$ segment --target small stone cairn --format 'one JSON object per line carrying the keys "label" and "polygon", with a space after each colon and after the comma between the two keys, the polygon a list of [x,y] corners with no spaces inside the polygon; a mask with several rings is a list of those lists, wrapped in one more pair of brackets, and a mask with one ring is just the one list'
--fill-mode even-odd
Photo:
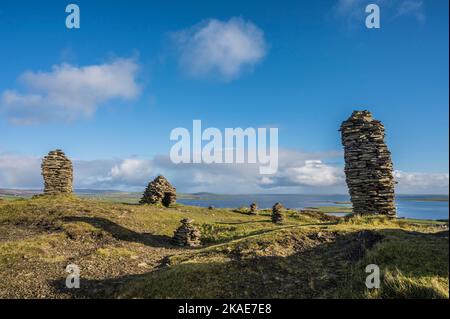
{"label": "small stone cairn", "polygon": [[200,246],[200,240],[201,234],[198,228],[193,224],[193,219],[185,218],[180,221],[183,224],[174,232],[174,236],[172,240],[175,245],[180,246],[188,246],[193,247]]}
{"label": "small stone cairn", "polygon": [[342,136],[342,143],[344,147],[346,181],[348,186],[353,206],[353,212],[357,214],[378,214],[396,217],[396,213],[394,187],[395,189],[395,181],[393,175],[393,164],[391,158],[391,154],[384,141],[385,133],[385,129],[383,125],[380,121],[373,119],[372,114],[366,111],[354,111],[350,118],[343,122],[340,129]]}
{"label": "small stone cairn", "polygon": [[167,180],[164,176],[160,175],[156,178],[151,182],[150,182],[145,190],[142,198],[140,201],[141,204],[161,204],[168,208],[171,205],[176,203],[176,190]]}
{"label": "small stone cairn", "polygon": [[282,209],[283,211],[283,205],[280,203],[276,203],[272,208],[272,213],[271,218],[273,223],[281,223],[283,220]]}
{"label": "small stone cairn", "polygon": [[250,204],[250,213],[252,214],[256,214],[257,212],[258,207],[256,202],[254,202]]}
{"label": "small stone cairn", "polygon": [[73,194],[73,169],[72,162],[66,156],[62,150],[57,149],[49,152],[48,155],[44,157],[41,166],[42,171],[42,175],[44,179],[44,195]]}

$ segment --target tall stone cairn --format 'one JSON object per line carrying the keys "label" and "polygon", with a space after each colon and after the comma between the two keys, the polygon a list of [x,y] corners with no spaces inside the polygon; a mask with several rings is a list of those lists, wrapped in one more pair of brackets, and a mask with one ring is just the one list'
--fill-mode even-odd
{"label": "tall stone cairn", "polygon": [[174,233],[172,240],[173,243],[178,246],[188,246],[193,247],[198,246],[201,244],[200,240],[201,234],[198,228],[193,224],[193,219],[185,218],[180,221],[182,224]]}
{"label": "tall stone cairn", "polygon": [[256,214],[257,212],[258,207],[256,202],[252,202],[250,205],[250,213],[252,214]]}
{"label": "tall stone cairn", "polygon": [[283,220],[282,209],[283,211],[283,205],[280,203],[276,203],[272,208],[272,212],[271,219],[273,223],[281,223]]}
{"label": "tall stone cairn", "polygon": [[167,180],[164,176],[160,175],[156,178],[151,182],[150,182],[145,190],[142,198],[140,201],[141,204],[161,204],[168,207],[176,202],[176,190]]}
{"label": "tall stone cairn", "polygon": [[72,163],[69,158],[67,158],[63,151],[59,149],[49,152],[47,156],[44,157],[41,166],[42,171],[42,175],[44,179],[44,194],[47,195],[70,194],[73,193],[73,168]]}
{"label": "tall stone cairn", "polygon": [[385,129],[383,125],[380,121],[373,119],[372,114],[368,111],[354,111],[350,118],[343,122],[340,129],[342,137],[342,143],[344,147],[346,181],[348,186],[353,206],[353,212],[356,214],[378,214],[396,217],[395,196],[394,192],[395,184],[393,173],[393,164],[391,158],[391,154],[384,141],[385,133]]}

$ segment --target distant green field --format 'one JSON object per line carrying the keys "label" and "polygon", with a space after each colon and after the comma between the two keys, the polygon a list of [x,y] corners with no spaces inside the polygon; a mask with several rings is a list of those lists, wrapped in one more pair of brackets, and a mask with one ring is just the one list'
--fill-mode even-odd
{"label": "distant green field", "polygon": [[414,219],[410,219],[404,218],[406,219],[401,219],[399,220],[403,220],[408,223],[412,224],[431,225],[443,225],[448,224],[448,219],[447,221],[439,220],[432,220]]}
{"label": "distant green field", "polygon": [[7,200],[14,200],[22,198],[24,198],[24,197],[9,195],[0,195],[0,199]]}
{"label": "distant green field", "polygon": [[352,212],[352,207],[340,206],[319,206],[317,207],[311,207],[311,209],[316,209],[321,212],[325,213],[342,214],[347,214]]}
{"label": "distant green field", "polygon": [[[116,192],[113,191],[109,192],[98,192],[100,193],[92,192],[93,193],[87,192],[78,192],[77,195],[82,198],[90,198],[98,200],[116,203],[137,204],[142,196],[142,192],[124,192],[120,191]],[[179,193],[177,195],[178,199],[198,199],[194,195]]]}
{"label": "distant green field", "polygon": [[424,202],[448,202],[449,200],[449,198],[447,197],[430,197],[428,198],[406,198],[405,200],[411,201]]}

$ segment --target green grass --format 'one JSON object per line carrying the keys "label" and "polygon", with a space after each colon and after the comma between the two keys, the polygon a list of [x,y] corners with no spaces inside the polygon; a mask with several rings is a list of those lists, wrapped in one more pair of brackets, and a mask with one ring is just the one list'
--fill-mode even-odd
{"label": "green grass", "polygon": [[351,207],[341,206],[319,206],[313,208],[319,211],[325,213],[344,214],[348,214],[352,212],[352,208]]}
{"label": "green grass", "polygon": [[[448,298],[448,232],[441,233],[449,223],[443,222],[389,219],[381,216],[336,218],[326,214],[329,208],[301,213],[284,210],[284,223],[277,225],[270,222],[270,210],[261,210],[255,215],[249,214],[248,209],[215,209],[178,205],[169,208],[125,203],[121,197],[118,202],[110,198],[90,199],[71,196],[0,201],[0,297],[99,298],[317,298]],[[197,248],[181,248],[173,246],[170,240],[181,219],[187,217],[193,219],[202,233],[202,246]],[[54,283],[64,282],[65,274],[63,270],[69,262],[81,266],[83,288],[76,291],[59,290]],[[364,267],[369,263],[377,263],[382,270],[382,288],[371,292],[364,287],[365,276]],[[362,236],[369,236],[370,246],[366,241]]]}
{"label": "green grass", "polygon": [[[350,285],[345,287],[343,293],[353,298],[393,298],[397,299],[410,298],[449,298],[449,292],[448,278],[449,274],[448,253],[448,237],[439,237],[434,234],[427,234],[392,231],[381,232],[386,236],[385,240],[367,253],[365,257],[353,268],[349,279]],[[375,264],[380,266],[382,278],[380,289],[369,290],[363,286],[364,280],[364,268],[370,264]]]}

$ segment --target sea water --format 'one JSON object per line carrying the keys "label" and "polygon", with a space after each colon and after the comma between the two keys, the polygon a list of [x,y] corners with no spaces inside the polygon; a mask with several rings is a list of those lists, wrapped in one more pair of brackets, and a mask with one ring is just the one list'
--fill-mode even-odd
{"label": "sea water", "polygon": [[[275,194],[239,195],[219,195],[206,193],[193,195],[193,198],[187,199],[179,199],[178,201],[182,204],[206,207],[213,206],[219,208],[235,208],[244,206],[248,207],[252,201],[256,202],[261,209],[270,208],[277,202],[282,203],[286,208],[299,209],[322,206],[333,206],[350,207],[351,205],[342,203],[349,202],[350,198],[346,195],[305,195],[285,194],[279,195]],[[418,219],[428,219],[437,220],[449,218],[449,208],[448,195],[398,195],[396,199],[397,213],[399,217]]]}

